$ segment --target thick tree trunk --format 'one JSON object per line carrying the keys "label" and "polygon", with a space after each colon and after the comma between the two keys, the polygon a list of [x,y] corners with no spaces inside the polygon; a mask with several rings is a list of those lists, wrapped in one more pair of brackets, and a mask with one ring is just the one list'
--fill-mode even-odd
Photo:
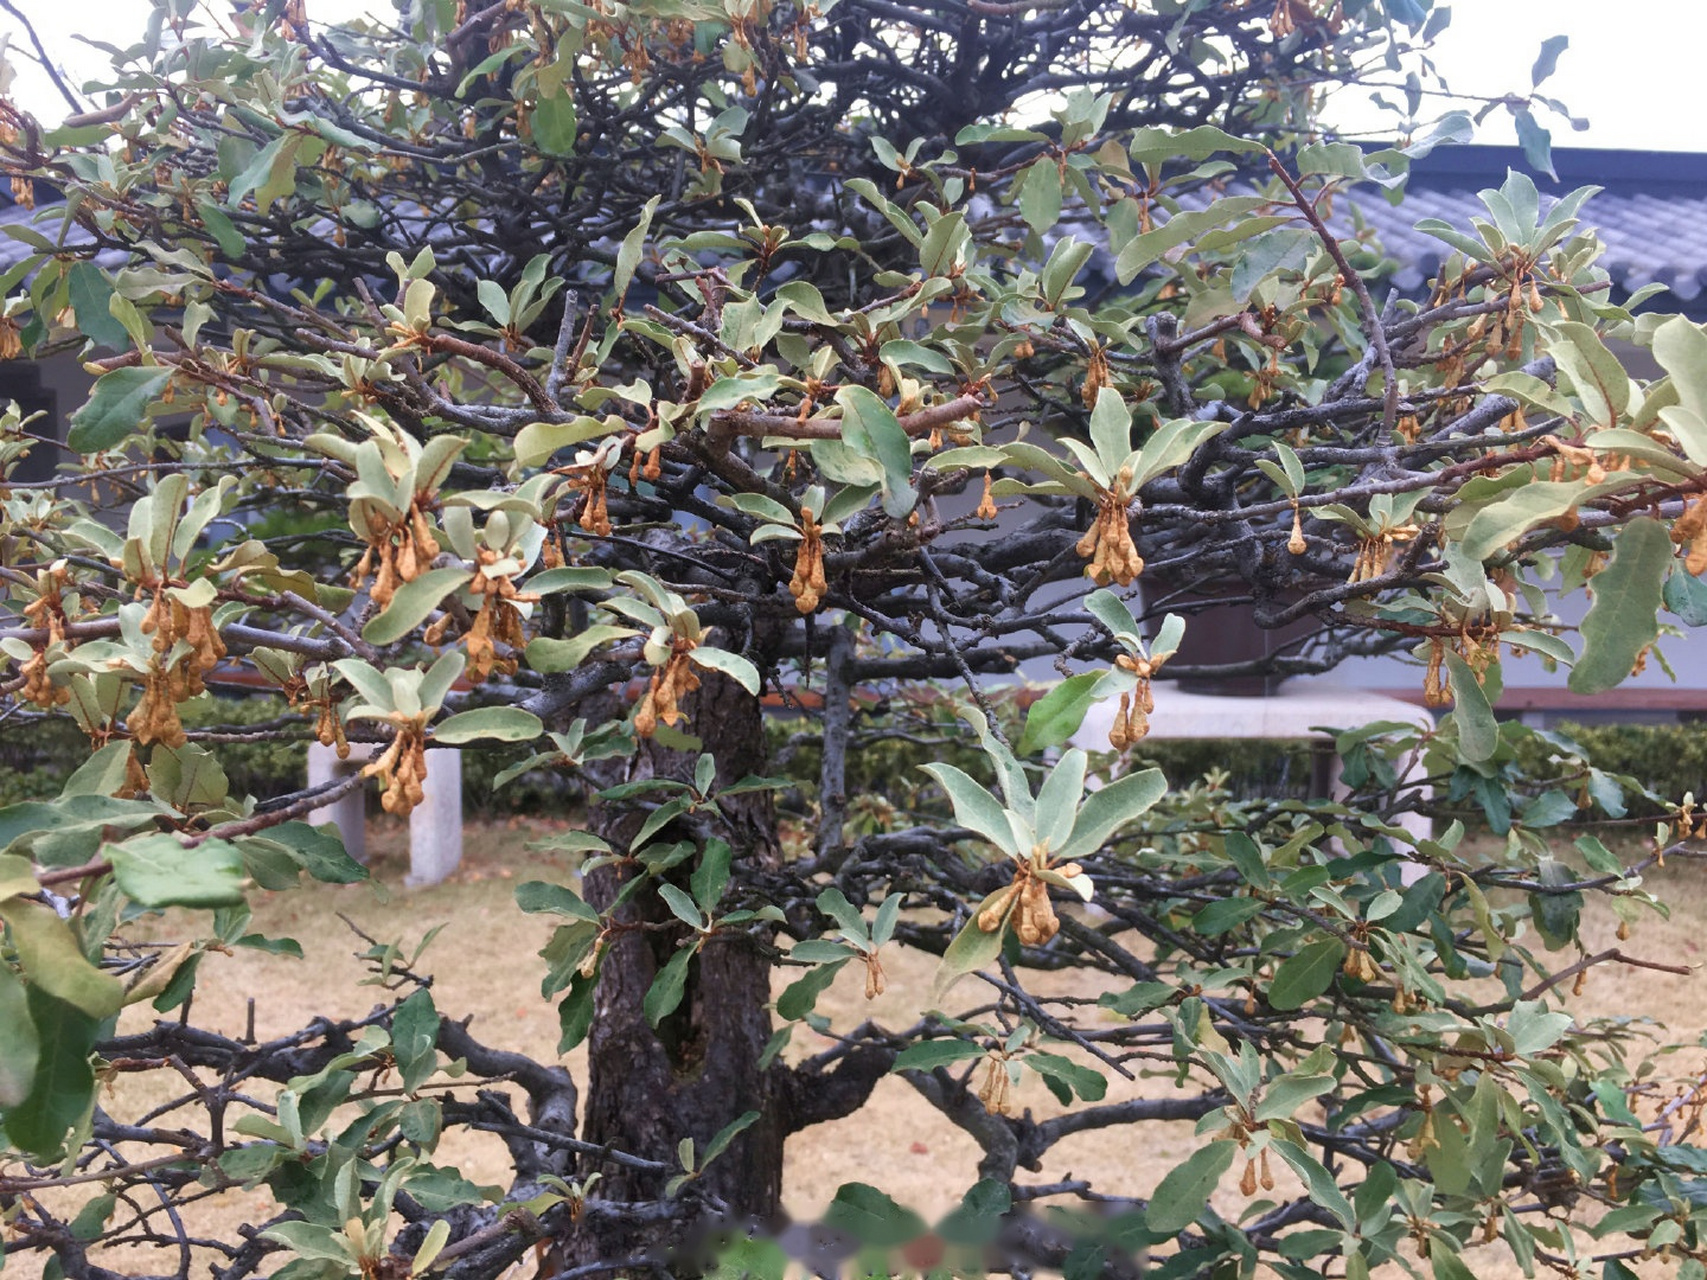
{"label": "thick tree trunk", "polygon": [[[678,1165],[679,1140],[692,1137],[698,1154],[722,1128],[751,1110],[761,1115],[696,1182],[697,1189],[723,1200],[734,1215],[771,1221],[780,1211],[782,1159],[788,1108],[774,1095],[786,1077],[760,1070],[759,1059],[771,1034],[769,961],[746,935],[714,936],[695,957],[680,1006],[653,1029],[642,1005],[654,978],[689,935],[653,892],[644,891],[618,911],[618,920],[637,927],[618,933],[603,958],[589,1043],[590,1065],[581,1135],[583,1139],[669,1165],[670,1173],[637,1171],[594,1156],[583,1160],[580,1172],[603,1175],[591,1194],[619,1201],[659,1199]],[[690,728],[717,757],[719,785],[764,772],[766,748],[758,701],[730,679],[705,671],[702,688],[686,703]],[[733,850],[734,884],[748,871],[775,864],[778,854],[775,810],[768,792],[752,792],[721,801],[723,819],[695,829],[682,822],[661,837],[694,839],[701,849],[708,834],[727,838]],[[684,1245],[666,1225],[617,1223],[588,1216],[564,1245],[569,1266]],[[646,743],[628,777],[659,776],[691,781],[696,756]],[[592,827],[618,850],[625,850],[644,816],[614,805],[595,810]],[[585,897],[602,910],[609,906],[632,871],[614,864],[587,876]],[[669,873],[685,887],[696,861],[690,858]]]}

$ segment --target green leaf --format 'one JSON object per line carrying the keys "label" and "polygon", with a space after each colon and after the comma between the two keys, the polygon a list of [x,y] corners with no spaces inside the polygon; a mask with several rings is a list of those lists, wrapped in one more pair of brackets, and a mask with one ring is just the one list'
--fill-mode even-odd
{"label": "green leaf", "polygon": [[965,265],[965,253],[970,237],[963,211],[954,210],[944,214],[931,224],[920,245],[920,262],[926,276],[953,276]]}
{"label": "green leaf", "polygon": [[1276,1119],[1290,1119],[1301,1106],[1335,1087],[1336,1081],[1332,1075],[1324,1074],[1282,1075],[1264,1086],[1260,1103],[1255,1109],[1254,1118],[1260,1122]]}
{"label": "green leaf", "polygon": [[132,837],[107,849],[118,885],[130,898],[147,907],[218,907],[242,903],[246,875],[240,850],[234,844],[218,838],[206,839],[194,847],[186,847],[176,836],[166,832]]}
{"label": "green leaf", "polygon": [[838,391],[835,399],[843,407],[842,438],[844,443],[856,452],[877,462],[882,469],[882,492],[884,509],[892,518],[903,519],[912,511],[918,497],[911,483],[912,462],[910,441],[891,408],[870,389],[849,382]]}
{"label": "green leaf", "polygon": [[573,670],[581,665],[592,652],[603,645],[639,634],[635,629],[611,624],[594,623],[569,638],[536,637],[527,644],[525,655],[529,667],[543,675]]}
{"label": "green leaf", "polygon": [[1238,154],[1259,153],[1264,149],[1260,143],[1233,135],[1212,126],[1203,125],[1176,133],[1164,127],[1146,127],[1135,130],[1128,150],[1133,162],[1147,165],[1160,164],[1173,159],[1200,161],[1220,152],[1229,152]]}
{"label": "green leaf", "polygon": [[1528,482],[1509,492],[1474,513],[1462,536],[1461,550],[1466,560],[1483,561],[1500,552],[1510,543],[1540,523],[1562,516],[1589,495],[1590,487],[1585,480]]}
{"label": "green leaf", "polygon": [[999,890],[984,899],[974,911],[967,923],[956,935],[944,952],[933,984],[932,1001],[933,1005],[955,980],[990,963],[1001,953],[1006,926],[988,932],[978,925],[978,916],[983,910],[995,904],[1006,890]]}
{"label": "green leaf", "polygon": [[266,838],[285,847],[313,879],[322,883],[339,884],[359,883],[370,878],[370,872],[348,854],[334,824],[326,823],[318,827],[298,820],[267,829]]}
{"label": "green leaf", "polygon": [[577,972],[571,977],[568,993],[559,1005],[560,1036],[557,1048],[559,1054],[567,1054],[584,1041],[590,1029],[596,1008],[597,977],[584,977]]}
{"label": "green leaf", "polygon": [[1656,640],[1664,583],[1674,552],[1666,526],[1651,517],[1636,517],[1616,535],[1611,561],[1591,580],[1595,600],[1582,624],[1583,651],[1568,680],[1568,689],[1577,694],[1599,693],[1611,689],[1628,677],[1640,652]]}
{"label": "green leaf", "polygon": [[392,1044],[405,1092],[413,1094],[431,1076],[437,1065],[436,1042],[441,1020],[427,989],[418,989],[398,1005],[393,1014],[391,1033]]}
{"label": "green leaf", "polygon": [[540,466],[561,449],[610,434],[626,425],[621,418],[613,414],[602,418],[580,416],[563,423],[533,423],[523,427],[516,435],[513,448],[517,465],[524,468]]}
{"label": "green leaf", "polygon": [[515,743],[531,741],[544,733],[544,725],[535,714],[513,706],[492,706],[478,708],[453,715],[433,727],[432,745],[456,745],[479,740]]}
{"label": "green leaf", "polygon": [[1459,754],[1467,763],[1482,763],[1492,757],[1499,744],[1499,729],[1493,710],[1478,679],[1467,663],[1457,653],[1447,652],[1444,659],[1450,678],[1454,701],[1453,718],[1459,729]]}
{"label": "green leaf", "polygon": [[445,567],[430,569],[398,588],[386,608],[365,625],[362,632],[363,639],[372,645],[389,645],[407,636],[423,623],[445,598],[473,580],[473,573],[460,568]]}
{"label": "green leaf", "polygon": [[223,805],[229,794],[229,780],[211,751],[192,743],[186,743],[174,748],[157,745],[151,754],[146,770],[152,796],[184,813]]}
{"label": "green leaf", "polygon": [[76,262],[67,273],[68,290],[78,329],[97,344],[119,352],[129,349],[129,336],[124,326],[110,313],[109,300],[114,296],[112,288],[103,272],[91,262]]}
{"label": "green leaf", "polygon": [[87,455],[113,448],[131,434],[147,426],[147,408],[163,392],[171,376],[171,369],[155,366],[135,366],[108,371],[96,380],[89,399],[72,417],[66,440],[67,447],[75,452]]}
{"label": "green leaf", "polygon": [[79,795],[110,796],[123,786],[133,746],[128,739],[119,738],[112,741],[97,750],[73,771],[61,790],[61,798]]}
{"label": "green leaf", "polygon": [[1527,1058],[1541,1053],[1552,1047],[1573,1024],[1573,1016],[1568,1013],[1548,1010],[1542,1001],[1518,1001],[1513,1007],[1507,1021],[1506,1031],[1512,1037],[1514,1052]]}
{"label": "green leaf", "polygon": [[937,1039],[916,1042],[898,1053],[890,1071],[918,1070],[927,1071],[984,1056],[985,1050],[975,1043],[956,1039]]}
{"label": "green leaf", "polygon": [[40,1055],[40,1040],[29,1013],[26,988],[9,966],[0,961],[0,1026],[6,1029],[0,1037],[0,1112],[21,1104],[32,1090]]}
{"label": "green leaf", "polygon": [[1266,905],[1262,899],[1247,897],[1223,898],[1207,905],[1195,914],[1192,920],[1192,927],[1198,933],[1211,937],[1226,933],[1260,914]]}
{"label": "green leaf", "polygon": [[776,1005],[778,1016],[787,1021],[795,1021],[804,1017],[812,1011],[819,995],[831,985],[839,971],[848,962],[844,960],[814,967],[790,984],[778,998]]}
{"label": "green leaf", "polygon": [[24,976],[32,991],[38,990],[73,1005],[92,1018],[104,1018],[119,1011],[124,1002],[124,991],[119,979],[96,968],[86,956],[69,923],[59,917],[51,908],[17,898],[0,903],[0,914],[9,929]]}
{"label": "green leaf", "polygon": [[689,657],[694,664],[713,670],[719,671],[733,679],[750,694],[756,697],[760,691],[761,679],[757,668],[749,659],[724,649],[703,645],[690,651]]}
{"label": "green leaf", "polygon": [[706,843],[690,881],[693,899],[701,909],[710,915],[722,897],[730,875],[732,851],[726,840],[712,839]]}
{"label": "green leaf", "polygon": [[1569,46],[1569,36],[1558,34],[1544,39],[1532,70],[1532,85],[1537,87],[1554,73],[1559,55]]}
{"label": "green leaf", "polygon": [[428,1214],[443,1215],[460,1206],[499,1200],[502,1193],[498,1187],[478,1185],[450,1170],[428,1166],[417,1166],[404,1183],[403,1188]]}
{"label": "green leaf", "polygon": [[573,100],[566,95],[542,96],[535,106],[529,118],[533,141],[545,153],[555,156],[568,156],[573,153],[578,127],[578,117]]}
{"label": "green leaf", "polygon": [[625,237],[619,248],[613,278],[614,293],[619,300],[625,296],[642,256],[650,224],[662,197],[655,194],[645,205],[638,223]]}
{"label": "green leaf", "polygon": [[900,1205],[875,1187],[859,1183],[849,1183],[840,1187],[824,1215],[824,1225],[845,1233],[864,1245],[876,1248],[893,1248],[912,1241],[924,1233],[927,1226],[917,1213]]}
{"label": "green leaf", "polygon": [[1226,224],[1263,206],[1265,202],[1260,196],[1230,196],[1217,200],[1203,210],[1182,211],[1154,230],[1136,236],[1119,252],[1116,262],[1116,277],[1122,285],[1130,284],[1142,269],[1172,250],[1215,228]]}
{"label": "green leaf", "polygon": [[104,1021],[56,998],[37,984],[27,989],[28,1014],[38,1036],[38,1062],[34,1082],[28,1096],[5,1116],[6,1133],[15,1147],[45,1163],[60,1152],[68,1132],[82,1121],[94,1101],[95,1079],[89,1061]]}
{"label": "green leaf", "polygon": [[291,1221],[276,1224],[259,1233],[262,1237],[283,1244],[302,1259],[333,1262],[349,1271],[358,1270],[352,1244],[344,1233],[316,1223]]}
{"label": "green leaf", "polygon": [[[1036,1071],[1053,1086],[1058,1084],[1085,1101],[1098,1102],[1107,1094],[1107,1080],[1101,1073],[1062,1056],[1045,1052],[1033,1052],[1023,1059],[1024,1065]],[[1070,1097],[1061,1097],[1060,1089],[1055,1089],[1056,1095],[1064,1104],[1071,1101]]]}
{"label": "green leaf", "polygon": [[1566,373],[1594,424],[1603,427],[1612,427],[1629,406],[1630,377],[1621,364],[1589,325],[1573,321],[1557,323],[1553,329],[1562,340],[1553,345],[1551,352],[1560,369]]}
{"label": "green leaf", "polygon": [[1315,237],[1310,232],[1295,228],[1279,228],[1253,238],[1241,251],[1234,264],[1230,283],[1234,301],[1244,304],[1258,283],[1270,274],[1283,269],[1299,270],[1304,266]]}
{"label": "green leaf", "polygon": [[1310,1153],[1292,1141],[1281,1140],[1274,1143],[1275,1150],[1302,1178],[1308,1187],[1313,1201],[1333,1214],[1346,1231],[1355,1230],[1356,1218],[1352,1206],[1325,1167]]}
{"label": "green leaf", "polygon": [[1686,625],[1693,628],[1707,626],[1707,581],[1686,571],[1681,565],[1676,565],[1666,580],[1662,595],[1665,606]]}
{"label": "green leaf", "polygon": [[1306,945],[1280,964],[1267,994],[1268,1003],[1275,1009],[1286,1011],[1295,1010],[1327,991],[1346,954],[1344,945],[1338,938],[1324,938]]}
{"label": "green leaf", "polygon": [[748,1111],[719,1130],[707,1144],[697,1163],[697,1169],[702,1171],[714,1160],[723,1153],[738,1136],[761,1118],[761,1111]]}
{"label": "green leaf", "polygon": [[1166,794],[1167,782],[1159,769],[1147,769],[1124,777],[1090,794],[1081,805],[1069,839],[1055,854],[1059,860],[1069,861],[1082,859],[1096,852],[1118,828],[1142,816]]}
{"label": "green leaf", "polygon": [[1698,430],[1681,432],[1674,430],[1689,459],[1698,466],[1707,465],[1707,334],[1687,317],[1676,316],[1659,325],[1653,332],[1652,348],[1655,359],[1669,373],[1681,407],[1702,427]]}
{"label": "green leaf", "polygon": [[691,948],[682,948],[675,953],[651,984],[643,1000],[643,1010],[649,1024],[654,1028],[680,1005],[684,994],[688,971],[695,951]]}
{"label": "green leaf", "polygon": [[1170,1171],[1159,1184],[1146,1209],[1146,1224],[1152,1232],[1171,1237],[1196,1222],[1206,1207],[1210,1196],[1234,1160],[1237,1144],[1228,1140],[1218,1140],[1198,1149],[1182,1164]]}
{"label": "green leaf", "polygon": [[683,923],[696,930],[703,929],[706,920],[689,894],[677,885],[665,882],[658,885],[658,892],[673,914]]}
{"label": "green leaf", "polygon": [[959,1205],[938,1223],[935,1233],[949,1244],[979,1248],[992,1243],[1000,1232],[1003,1220],[1012,1208],[1012,1196],[1007,1183],[986,1177],[974,1184],[964,1195]]}
{"label": "green leaf", "polygon": [[1032,231],[1040,234],[1054,227],[1059,220],[1062,204],[1062,186],[1061,173],[1054,161],[1045,158],[1034,163],[1022,173],[1017,181],[1017,203],[1023,218]]}
{"label": "green leaf", "polygon": [[544,913],[555,914],[592,923],[600,923],[599,913],[571,890],[563,886],[541,881],[528,881],[518,886],[515,895],[519,909],[527,913]]}
{"label": "green leaf", "polygon": [[1019,849],[1003,808],[993,795],[960,769],[952,765],[933,763],[919,767],[938,782],[950,799],[956,822],[975,831],[1011,856],[1026,852]]}

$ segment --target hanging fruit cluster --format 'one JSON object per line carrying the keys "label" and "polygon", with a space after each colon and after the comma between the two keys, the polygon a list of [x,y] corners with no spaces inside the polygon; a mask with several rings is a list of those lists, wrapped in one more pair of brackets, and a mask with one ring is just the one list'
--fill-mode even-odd
{"label": "hanging fruit cluster", "polygon": [[1128,487],[1133,479],[1130,470],[1123,467],[1111,488],[1098,488],[1098,510],[1093,524],[1076,546],[1077,554],[1089,561],[1085,574],[1100,586],[1106,586],[1111,582],[1127,587],[1143,572],[1144,564],[1131,534],[1127,511],[1131,498]]}
{"label": "hanging fruit cluster", "polygon": [[157,583],[153,601],[141,624],[142,633],[151,636],[155,659],[146,672],[142,697],[125,724],[139,745],[158,742],[174,749],[187,741],[177,709],[179,703],[205,692],[204,673],[212,669],[226,654],[226,647],[212,621],[212,605],[188,606],[177,598],[172,591]]}
{"label": "hanging fruit cluster", "polygon": [[47,710],[70,702],[70,689],[54,684],[48,674],[48,651],[51,646],[64,643],[66,621],[62,591],[68,576],[68,570],[61,564],[37,574],[38,595],[22,611],[32,626],[47,631],[47,636],[19,669],[25,681],[22,693],[24,699]]}
{"label": "hanging fruit cluster", "polygon": [[993,1115],[1008,1115],[1011,1111],[1011,1075],[1005,1054],[993,1051],[988,1054],[985,1074],[977,1096],[987,1113]]}
{"label": "hanging fruit cluster", "polygon": [[651,737],[660,721],[673,729],[682,719],[679,700],[700,687],[700,681],[692,666],[689,654],[696,646],[696,642],[681,636],[672,638],[670,655],[661,670],[654,673],[638,707],[634,724],[636,733],[644,737]]}
{"label": "hanging fruit cluster", "polygon": [[401,519],[391,521],[377,503],[365,506],[365,527],[361,531],[368,546],[352,574],[352,587],[360,591],[372,575],[371,599],[382,609],[388,606],[398,587],[414,579],[431,566],[441,550],[418,500],[413,502]]}
{"label": "hanging fruit cluster", "polygon": [[511,675],[518,667],[515,655],[500,656],[495,646],[500,643],[516,651],[526,644],[518,601],[531,602],[539,597],[520,594],[509,575],[488,576],[486,569],[504,557],[491,547],[480,547],[476,554],[477,567],[468,591],[481,596],[481,605],[465,637],[469,660],[468,674],[470,681],[482,682],[495,670]]}
{"label": "hanging fruit cluster", "polygon": [[416,722],[400,725],[388,748],[361,771],[364,778],[379,776],[384,784],[381,803],[384,812],[406,818],[424,799],[424,785],[427,773],[424,724]]}
{"label": "hanging fruit cluster", "polygon": [[[1036,946],[1049,942],[1059,930],[1059,921],[1048,894],[1049,885],[1037,872],[1039,863],[1046,865],[1046,854],[1037,852],[1030,861],[1017,864],[1012,882],[982,909],[977,918],[978,927],[985,932],[998,932],[1012,918],[1017,936],[1023,945]],[[1068,863],[1057,869],[1060,875],[1069,878],[1082,874],[1082,868],[1076,863]]]}
{"label": "hanging fruit cluster", "polygon": [[822,527],[817,521],[811,508],[803,505],[801,509],[799,528],[802,536],[798,546],[793,575],[788,585],[798,611],[802,614],[809,614],[816,609],[827,589],[824,560]]}

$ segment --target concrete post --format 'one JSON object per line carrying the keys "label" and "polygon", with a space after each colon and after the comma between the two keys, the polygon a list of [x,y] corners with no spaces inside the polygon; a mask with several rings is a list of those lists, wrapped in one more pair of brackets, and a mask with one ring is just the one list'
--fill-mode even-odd
{"label": "concrete post", "polygon": [[410,871],[405,880],[405,887],[418,888],[438,883],[451,874],[460,863],[463,847],[461,751],[448,749],[430,749],[425,752],[427,776],[423,785],[424,802],[415,808],[410,817]]}
{"label": "concrete post", "polygon": [[[331,804],[312,812],[308,819],[313,825],[331,821],[337,825],[347,852],[359,863],[366,863],[365,836],[365,787],[358,787]],[[335,749],[312,741],[308,748],[307,769],[309,787],[317,787],[348,776],[363,767],[367,757],[360,747],[353,747],[349,760],[340,760]]]}

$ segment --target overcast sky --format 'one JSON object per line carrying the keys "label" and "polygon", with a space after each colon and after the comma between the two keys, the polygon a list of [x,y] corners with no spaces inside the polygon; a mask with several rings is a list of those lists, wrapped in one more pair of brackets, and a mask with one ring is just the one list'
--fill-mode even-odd
{"label": "overcast sky", "polygon": [[[1591,126],[1577,133],[1563,120],[1545,118],[1556,145],[1707,152],[1707,124],[1699,107],[1703,49],[1707,49],[1707,7],[1692,0],[1457,0],[1450,27],[1436,48],[1436,62],[1453,90],[1492,96],[1529,88],[1529,71],[1545,35],[1565,34],[1570,43],[1542,92],[1560,100]],[[11,0],[34,24],[76,81],[103,73],[107,58],[74,39],[79,33],[120,44],[140,33],[150,7],[146,0]],[[63,115],[62,102],[28,60],[14,53],[20,101],[47,118]],[[328,19],[371,3],[390,8],[388,0],[306,0],[311,19]],[[1501,108],[1492,114],[1476,140],[1493,144],[1514,141],[1509,115]],[[1369,119],[1348,99],[1335,108],[1350,125]],[[0,32],[12,31],[15,42],[24,42],[11,16],[0,12]]]}

